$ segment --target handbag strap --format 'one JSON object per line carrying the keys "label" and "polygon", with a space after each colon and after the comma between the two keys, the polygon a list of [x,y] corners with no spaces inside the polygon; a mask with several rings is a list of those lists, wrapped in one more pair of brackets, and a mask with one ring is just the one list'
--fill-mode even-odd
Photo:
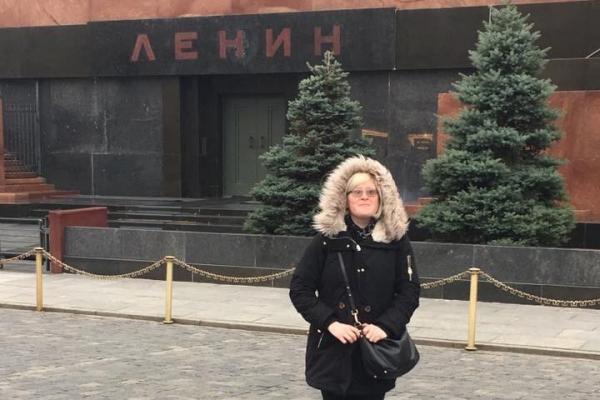
{"label": "handbag strap", "polygon": [[354,301],[354,298],[351,291],[349,280],[347,275],[344,261],[342,255],[342,253],[338,251],[337,253],[340,267],[342,275],[344,279],[346,292],[347,294],[351,309],[351,313],[354,318],[356,327],[360,327],[362,325],[358,318],[358,310]]}

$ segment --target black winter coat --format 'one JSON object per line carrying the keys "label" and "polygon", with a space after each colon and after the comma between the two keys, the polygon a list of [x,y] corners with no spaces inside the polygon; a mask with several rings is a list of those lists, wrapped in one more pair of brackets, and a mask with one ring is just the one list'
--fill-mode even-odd
{"label": "black winter coat", "polygon": [[[362,368],[358,343],[343,344],[327,331],[328,325],[334,321],[352,324],[353,320],[336,252],[328,249],[328,238],[321,234],[317,234],[306,250],[292,277],[290,288],[290,297],[296,309],[310,325],[306,353],[306,379],[308,384],[316,388],[340,394],[365,394],[387,392],[395,386],[395,380],[376,380],[365,374]],[[419,305],[420,286],[409,239],[405,236],[389,243],[375,242],[370,237],[360,242],[360,251],[342,252],[352,292],[359,312],[359,320],[363,323],[371,323],[381,327],[391,338],[400,338],[414,311]],[[337,237],[349,237],[348,232],[340,232]],[[409,266],[412,271],[409,275]]]}

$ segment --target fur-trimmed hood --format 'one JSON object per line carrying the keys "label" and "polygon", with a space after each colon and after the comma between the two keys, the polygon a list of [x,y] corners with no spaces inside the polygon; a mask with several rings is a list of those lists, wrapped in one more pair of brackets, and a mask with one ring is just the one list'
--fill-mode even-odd
{"label": "fur-trimmed hood", "polygon": [[377,161],[360,155],[345,160],[330,173],[321,191],[319,204],[320,210],[313,218],[313,226],[319,232],[328,237],[332,237],[347,229],[344,218],[347,213],[347,200],[346,189],[348,180],[356,173],[365,172],[374,176],[381,192],[382,212],[372,232],[372,239],[376,242],[390,243],[391,241],[401,239],[407,231],[408,223],[408,218],[394,180],[389,170]]}

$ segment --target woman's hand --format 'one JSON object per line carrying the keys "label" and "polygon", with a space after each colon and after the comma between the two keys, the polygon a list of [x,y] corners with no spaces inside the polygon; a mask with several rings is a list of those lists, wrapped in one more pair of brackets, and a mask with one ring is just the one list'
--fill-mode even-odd
{"label": "woman's hand", "polygon": [[371,342],[376,343],[381,340],[387,337],[386,332],[379,327],[375,325],[371,324],[363,324],[362,328],[362,332],[365,337]]}
{"label": "woman's hand", "polygon": [[344,344],[356,342],[360,336],[361,333],[359,329],[351,325],[342,323],[335,321],[328,326],[328,331],[341,342]]}

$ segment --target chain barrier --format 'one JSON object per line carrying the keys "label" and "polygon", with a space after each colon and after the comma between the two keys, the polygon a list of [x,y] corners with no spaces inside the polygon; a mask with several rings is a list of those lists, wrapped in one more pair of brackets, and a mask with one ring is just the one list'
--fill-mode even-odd
{"label": "chain barrier", "polygon": [[[562,300],[543,297],[522,291],[497,280],[485,272],[479,270],[478,274],[498,288],[514,296],[545,305],[565,307],[587,307],[600,305],[600,298],[584,300]],[[205,278],[226,283],[247,284],[259,283],[281,279],[290,275],[294,272],[295,268],[290,268],[280,272],[261,276],[245,277],[223,275],[214,273],[198,268],[199,266],[193,265],[174,258],[173,263],[192,273],[197,274]],[[151,272],[166,263],[166,257],[138,270],[129,273],[113,275],[103,275],[95,274],[75,268],[58,259],[44,249],[42,254],[52,262],[62,267],[66,271],[102,280],[114,280],[124,278],[135,278]],[[471,272],[467,270],[452,276],[435,281],[421,284],[421,289],[431,289],[453,283],[469,276]],[[28,258],[35,255],[35,248],[20,255],[6,259],[0,259],[0,269],[6,264]]]}
{"label": "chain barrier", "polygon": [[565,307],[588,307],[596,305],[600,305],[600,298],[584,300],[561,300],[542,297],[531,294],[517,289],[499,281],[488,274],[484,272],[480,272],[481,276],[498,288],[512,295],[545,305]]}
{"label": "chain barrier", "polygon": [[258,283],[265,282],[277,279],[280,279],[292,274],[295,268],[291,268],[283,271],[267,275],[250,277],[242,277],[223,275],[210,272],[200,269],[193,265],[189,264],[177,259],[173,259],[175,264],[191,272],[206,278],[218,281],[230,283]]}
{"label": "chain barrier", "polygon": [[5,259],[0,259],[0,269],[3,269],[4,265],[4,264],[8,264],[12,262],[17,261],[23,260],[35,254],[35,249],[30,250],[24,253],[11,258]]}
{"label": "chain barrier", "polygon": [[95,279],[106,280],[114,280],[124,278],[133,278],[141,276],[153,270],[158,268],[165,263],[165,258],[161,259],[154,263],[150,265],[129,273],[113,275],[105,275],[95,274],[72,267],[65,263],[59,260],[51,254],[44,250],[43,253],[50,261],[59,265],[64,269],[70,272],[90,277]]}
{"label": "chain barrier", "polygon": [[452,283],[470,275],[470,272],[467,270],[452,276],[446,278],[431,282],[425,283],[423,283],[419,286],[423,289],[430,289],[446,285]]}

